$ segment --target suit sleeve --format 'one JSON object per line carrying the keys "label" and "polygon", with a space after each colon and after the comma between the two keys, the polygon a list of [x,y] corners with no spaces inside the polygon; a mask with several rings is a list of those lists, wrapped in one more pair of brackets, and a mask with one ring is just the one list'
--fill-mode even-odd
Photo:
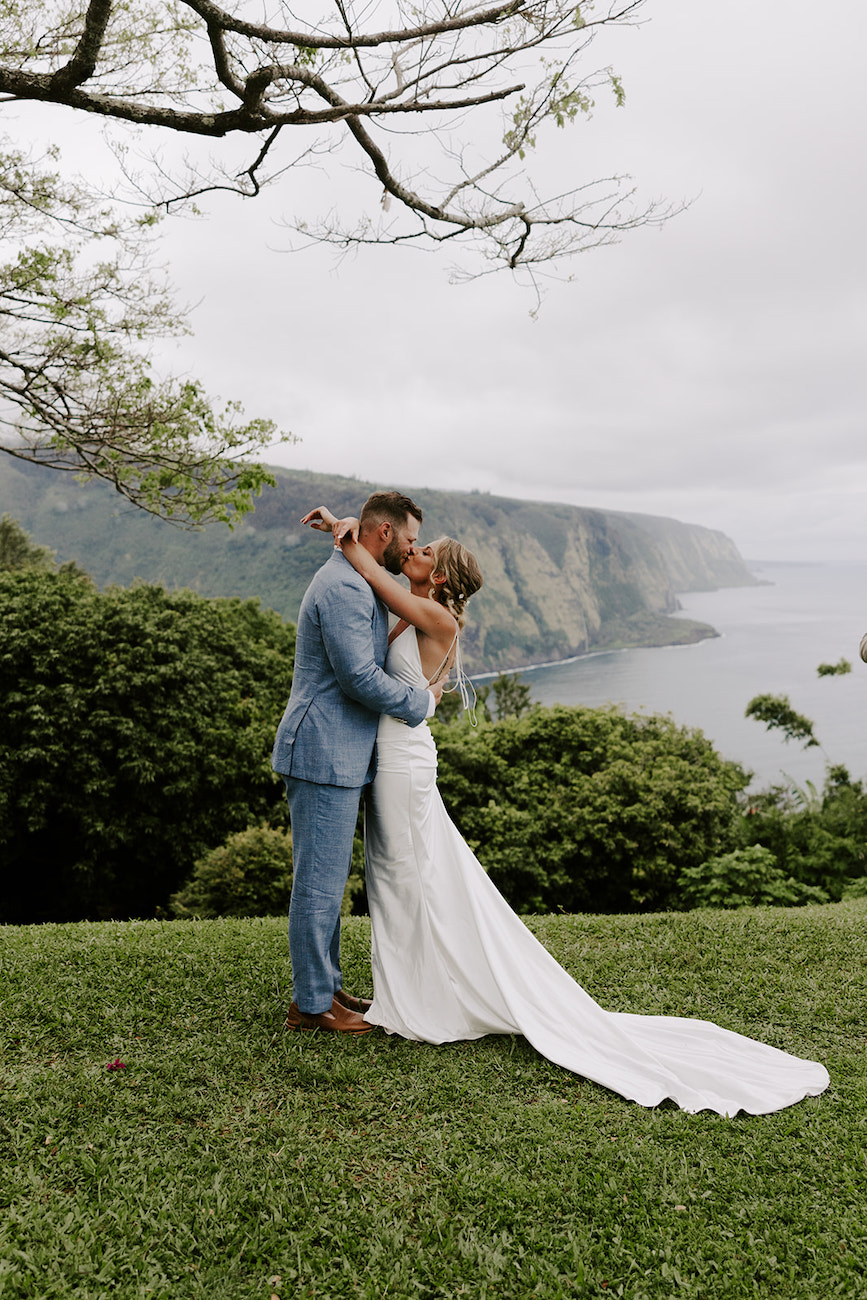
{"label": "suit sleeve", "polygon": [[376,664],[370,601],[375,599],[369,590],[362,592],[350,583],[332,585],[317,602],[323,644],[341,690],[348,696],[378,714],[386,713],[415,726],[425,719],[430,709],[429,691],[410,686],[389,676]]}

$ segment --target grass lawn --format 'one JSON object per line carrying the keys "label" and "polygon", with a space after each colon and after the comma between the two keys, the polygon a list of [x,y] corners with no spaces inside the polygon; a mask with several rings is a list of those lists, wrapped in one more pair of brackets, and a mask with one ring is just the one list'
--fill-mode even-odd
{"label": "grass lawn", "polygon": [[[644,916],[532,918],[534,932],[598,1000],[609,1009],[700,1016],[827,1064],[833,1083],[825,1095],[768,1117],[687,1116],[669,1104],[649,1112],[542,1060],[522,1039],[500,1037],[436,1048],[372,1034],[359,1041],[284,1031],[290,977],[284,921],[149,922],[8,928],[0,931],[0,1170],[0,1298],[38,1297],[269,1300],[270,1296],[431,1300],[437,1297],[792,1297],[867,1296],[867,900],[833,906]],[[363,918],[344,925],[346,988],[369,993],[369,929]]]}

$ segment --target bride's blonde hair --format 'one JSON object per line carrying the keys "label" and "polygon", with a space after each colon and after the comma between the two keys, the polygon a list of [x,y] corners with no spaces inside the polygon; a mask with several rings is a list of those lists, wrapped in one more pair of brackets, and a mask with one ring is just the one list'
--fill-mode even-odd
{"label": "bride's blonde hair", "polygon": [[444,575],[444,582],[431,585],[431,596],[445,606],[457,621],[459,629],[463,628],[465,621],[464,611],[467,600],[482,586],[483,578],[476,558],[467,548],[452,538],[445,537],[437,543],[431,577]]}

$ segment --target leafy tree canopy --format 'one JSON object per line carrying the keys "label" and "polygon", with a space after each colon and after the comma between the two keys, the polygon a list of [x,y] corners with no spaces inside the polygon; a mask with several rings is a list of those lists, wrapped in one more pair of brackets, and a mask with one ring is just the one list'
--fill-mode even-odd
{"label": "leafy tree canopy", "polygon": [[492,683],[497,718],[519,717],[528,712],[533,706],[530,686],[522,681],[519,674],[500,673]]}
{"label": "leafy tree canopy", "polygon": [[295,630],[253,601],[214,600],[146,585],[98,592],[81,573],[24,568],[0,574],[0,716],[0,853],[5,867],[0,921],[71,919],[152,915],[204,854],[234,832],[265,820],[285,822],[285,800],[268,762],[274,733],[290,687]]}
{"label": "leafy tree canopy", "polygon": [[[634,22],[645,0],[496,0],[492,3],[326,0],[300,20],[284,0],[257,6],[242,0],[229,11],[213,0],[47,0],[39,5],[0,0],[0,97],[5,105],[33,102],[93,115],[125,132],[146,132],[151,158],[131,173],[129,159],[149,150],[112,137],[140,211],[121,216],[92,183],[63,179],[56,150],[34,159],[0,138],[0,226],[10,253],[0,268],[0,450],[59,470],[104,478],[134,505],[177,523],[232,522],[270,477],[255,455],[279,436],[267,419],[246,420],[236,404],[215,405],[195,379],[155,376],[147,349],[158,339],[184,330],[183,317],[151,263],[151,238],[158,216],[218,188],[249,197],[294,169],[345,153],[350,167],[370,179],[382,201],[377,219],[334,210],[321,219],[306,210],[286,218],[298,242],[462,244],[479,253],[473,269],[523,268],[533,281],[535,267],[617,239],[623,231],[668,217],[658,205],[637,206],[622,178],[569,177],[548,197],[528,164],[542,126],[562,127],[590,113],[601,90],[623,103],[623,87],[610,68],[583,67],[584,57],[600,29]],[[176,166],[162,144],[171,138],[222,143],[217,158],[187,157]]]}
{"label": "leafy tree canopy", "polygon": [[[62,180],[55,155],[36,160],[0,141],[0,230],[7,253],[0,267],[0,449],[20,459],[108,481],[130,502],[156,515],[184,524],[231,519],[251,507],[253,495],[273,477],[250,456],[279,437],[269,420],[244,421],[236,404],[216,409],[194,379],[154,378],[147,348],[158,339],[185,329],[162,278],[151,268],[153,215],[119,217],[116,210],[90,193],[85,185]],[[49,43],[64,43],[58,31]],[[15,22],[21,23],[21,11],[15,6]]]}
{"label": "leafy tree canopy", "polygon": [[55,567],[54,554],[49,548],[32,543],[27,534],[10,514],[4,513],[0,521],[0,572],[27,569],[36,569],[46,571],[53,571]]}

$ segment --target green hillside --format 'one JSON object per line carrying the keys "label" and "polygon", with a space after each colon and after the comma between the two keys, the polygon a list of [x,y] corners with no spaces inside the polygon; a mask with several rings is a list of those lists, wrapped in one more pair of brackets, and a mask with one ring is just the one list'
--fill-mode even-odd
{"label": "green hillside", "polygon": [[[714,634],[708,626],[670,617],[678,606],[675,592],[754,583],[733,543],[720,532],[659,518],[524,501],[478,493],[446,492],[407,487],[425,513],[423,536],[455,535],[477,554],[485,577],[485,587],[473,601],[466,636],[466,659],[473,670],[509,669],[606,647],[681,643]],[[313,505],[326,504],[338,513],[357,513],[366,496],[381,485],[333,476],[277,469],[277,485],[263,493],[254,512],[233,534],[221,524],[191,533],[141,514],[102,483],[79,484],[73,477],[4,458],[0,459],[0,510],[13,514],[37,542],[56,549],[58,561],[75,560],[101,584],[129,585],[137,579],[196,590],[206,595],[253,597],[293,621],[309,578],[328,555],[328,538],[300,526],[299,520]]]}

